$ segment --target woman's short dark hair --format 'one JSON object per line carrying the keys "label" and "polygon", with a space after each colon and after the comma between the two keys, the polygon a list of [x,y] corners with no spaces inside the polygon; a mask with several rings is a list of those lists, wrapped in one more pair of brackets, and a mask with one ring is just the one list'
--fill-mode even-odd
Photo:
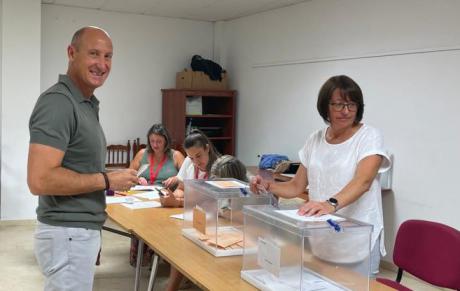
{"label": "woman's short dark hair", "polygon": [[165,142],[164,153],[170,154],[171,152],[171,139],[169,133],[165,127],[161,124],[154,124],[149,130],[147,134],[147,152],[149,153],[153,153],[153,150],[151,146],[149,137],[153,134],[161,136],[165,139]]}
{"label": "woman's short dark hair", "polygon": [[206,167],[206,171],[210,173],[211,167],[212,165],[215,161],[220,155],[215,148],[212,143],[206,135],[201,131],[197,129],[193,129],[187,137],[185,138],[184,143],[184,149],[186,150],[192,147],[199,147],[204,149],[209,148],[209,158],[208,163]]}
{"label": "woman's short dark hair", "polygon": [[363,96],[361,89],[357,83],[349,77],[345,75],[338,75],[330,78],[323,84],[319,92],[317,102],[317,108],[319,113],[325,122],[328,123],[330,122],[329,117],[329,104],[334,90],[339,89],[341,97],[345,99],[356,103],[358,106],[355,119],[354,124],[358,124],[362,119],[364,111],[364,107]]}

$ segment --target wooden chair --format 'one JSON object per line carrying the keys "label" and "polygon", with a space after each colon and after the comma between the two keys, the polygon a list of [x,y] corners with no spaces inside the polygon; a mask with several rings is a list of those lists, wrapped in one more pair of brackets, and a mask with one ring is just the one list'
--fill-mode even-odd
{"label": "wooden chair", "polygon": [[131,160],[131,145],[129,139],[126,145],[111,145],[107,146],[107,151],[106,168],[128,168]]}

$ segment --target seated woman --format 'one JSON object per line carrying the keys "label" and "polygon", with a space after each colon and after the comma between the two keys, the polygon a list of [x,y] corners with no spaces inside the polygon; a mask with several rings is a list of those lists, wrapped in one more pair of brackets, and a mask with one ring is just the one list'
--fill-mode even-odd
{"label": "seated woman", "polygon": [[243,181],[248,182],[249,180],[247,175],[247,171],[245,165],[239,160],[235,157],[230,155],[223,155],[217,159],[211,167],[210,176],[211,179],[218,178],[234,178]]}
{"label": "seated woman", "polygon": [[166,207],[183,207],[184,185],[183,181],[186,179],[208,179],[212,164],[214,163],[219,156],[219,154],[216,150],[211,142],[206,135],[199,130],[195,129],[184,139],[184,148],[187,155],[181,168],[180,169],[176,179],[171,178],[164,182],[164,185],[169,188],[172,185],[177,182],[177,187],[175,191],[166,196],[161,198],[162,205]]}
{"label": "seated woman", "polygon": [[[170,135],[166,129],[162,124],[154,124],[149,130],[147,134],[148,143],[146,148],[139,151],[130,164],[130,168],[139,171],[139,184],[143,185],[154,184],[161,184],[167,179],[176,175],[184,160],[184,157],[181,152],[171,149]],[[130,263],[133,267],[136,265],[138,244],[138,240],[134,238],[131,240]],[[146,246],[144,246],[143,253],[143,266],[149,266],[153,252]]]}
{"label": "seated woman", "polygon": [[146,148],[139,151],[130,164],[129,168],[142,171],[138,174],[139,178],[139,184],[143,185],[152,184],[161,184],[169,178],[175,176],[182,165],[184,161],[184,157],[181,152],[171,149],[170,135],[166,129],[162,124],[154,124],[149,130],[147,134],[148,143]]}
{"label": "seated woman", "polygon": [[[243,181],[248,181],[248,179],[245,165],[235,157],[229,155],[225,155],[220,157],[213,163],[209,173],[211,174],[209,176],[211,179],[216,178],[234,178]],[[178,290],[180,284],[184,276],[176,269],[172,266],[170,276],[166,290],[171,291]]]}

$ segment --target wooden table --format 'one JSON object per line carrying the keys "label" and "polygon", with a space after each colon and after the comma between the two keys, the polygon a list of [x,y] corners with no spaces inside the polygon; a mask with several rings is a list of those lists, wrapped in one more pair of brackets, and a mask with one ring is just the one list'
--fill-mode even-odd
{"label": "wooden table", "polygon": [[[141,251],[144,242],[155,251],[154,264],[149,282],[148,291],[153,287],[154,278],[156,274],[156,266],[158,262],[158,255],[162,257],[202,289],[207,290],[257,290],[256,288],[240,278],[240,273],[242,266],[242,260],[241,256],[224,257],[216,257],[202,249],[194,243],[181,234],[182,221],[170,217],[171,215],[182,213],[184,209],[172,208],[155,208],[132,210],[117,204],[112,204],[107,206],[107,212],[110,218],[124,228],[134,233],[142,244],[139,248]],[[375,281],[371,281],[371,291],[387,291],[392,289]],[[137,268],[139,268],[139,277],[136,268],[136,275],[135,290],[139,287],[138,282],[140,274],[140,270],[142,255],[138,253],[138,257]]]}

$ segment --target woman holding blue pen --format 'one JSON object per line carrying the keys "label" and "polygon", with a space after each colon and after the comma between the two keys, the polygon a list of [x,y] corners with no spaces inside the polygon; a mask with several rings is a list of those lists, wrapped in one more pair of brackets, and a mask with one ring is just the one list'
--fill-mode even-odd
{"label": "woman holding blue pen", "polygon": [[313,133],[299,152],[301,164],[294,178],[288,182],[276,183],[264,180],[259,176],[254,177],[251,182],[251,190],[258,192],[262,190],[271,192],[279,196],[288,198],[295,197],[309,188],[309,201],[302,205],[298,211],[299,215],[316,216],[335,213],[374,225],[371,241],[371,254],[372,258],[371,273],[378,274],[380,255],[385,255],[385,250],[383,242],[383,218],[381,196],[381,186],[376,174],[386,170],[392,165],[383,145],[383,136],[378,130],[361,122],[364,110],[363,96],[360,87],[349,77],[343,75],[332,77],[324,83],[320,90],[317,101],[317,109],[327,126]]}

